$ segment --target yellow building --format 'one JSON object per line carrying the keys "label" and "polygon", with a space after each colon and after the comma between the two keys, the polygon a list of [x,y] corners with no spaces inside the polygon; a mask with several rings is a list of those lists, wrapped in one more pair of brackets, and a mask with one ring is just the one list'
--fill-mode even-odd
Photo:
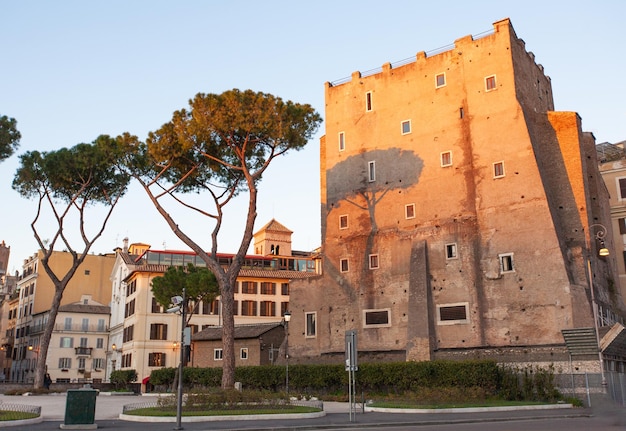
{"label": "yellow building", "polygon": [[[34,377],[35,362],[39,359],[39,344],[47,322],[55,288],[53,283],[40,263],[44,253],[40,251],[24,261],[22,273],[18,282],[19,300],[16,318],[10,382],[30,382]],[[66,287],[61,302],[61,306],[79,302],[84,299],[84,295],[90,295],[89,301],[99,304],[109,304],[111,296],[110,274],[116,257],[112,255],[88,255]],[[49,262],[54,272],[59,275],[64,275],[71,266],[72,256],[67,252],[53,252]],[[51,371],[57,367],[58,363],[51,364],[50,360],[55,357],[57,346],[51,343],[49,347],[47,366]],[[71,354],[72,372],[78,378],[79,353]],[[65,374],[51,375],[53,379],[64,378]],[[57,320],[54,327],[63,324]]]}
{"label": "yellow building", "polygon": [[[610,289],[616,273],[615,255],[599,258],[598,250],[605,246],[596,240],[599,224],[610,226],[607,191],[598,174],[593,134],[582,132],[581,119],[575,112],[555,112],[550,79],[516,34],[508,18],[493,24],[493,32],[460,38],[447,48],[428,54],[419,51],[413,61],[385,65],[366,74],[354,72],[349,79],[325,84],[325,133],[320,146],[323,276],[291,283],[290,357],[299,362],[335,362],[343,360],[346,331],[357,330],[359,354],[364,361],[493,358],[502,362],[559,362],[568,370],[570,351],[562,332],[578,328],[607,329],[624,318],[624,301]],[[584,370],[601,371],[601,363],[594,354],[576,357]],[[595,319],[593,302],[610,311],[608,320]],[[623,357],[610,366],[624,367]],[[613,248],[608,234],[606,246]]]}

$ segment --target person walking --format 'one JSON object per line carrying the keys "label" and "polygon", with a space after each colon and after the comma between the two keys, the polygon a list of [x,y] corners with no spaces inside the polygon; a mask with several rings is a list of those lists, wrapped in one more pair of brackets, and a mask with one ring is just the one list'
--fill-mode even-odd
{"label": "person walking", "polygon": [[52,380],[49,374],[50,373],[45,373],[44,378],[44,388],[47,390],[49,390]]}

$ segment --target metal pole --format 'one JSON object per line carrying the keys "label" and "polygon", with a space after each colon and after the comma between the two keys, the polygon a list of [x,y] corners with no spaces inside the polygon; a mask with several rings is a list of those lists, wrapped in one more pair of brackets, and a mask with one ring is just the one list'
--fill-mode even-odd
{"label": "metal pole", "polygon": [[287,319],[286,321],[286,326],[285,324],[286,332],[286,350],[285,348],[286,354],[286,390],[287,398],[289,401],[289,338],[288,340],[289,332],[288,327],[289,323]]}
{"label": "metal pole", "polygon": [[176,426],[173,430],[184,430],[181,424],[182,418],[183,390],[183,378],[184,356],[184,331],[186,319],[186,291],[183,287],[183,298],[181,306],[182,310],[181,315],[182,320],[181,327],[180,360],[178,370],[177,412],[177,419]]}

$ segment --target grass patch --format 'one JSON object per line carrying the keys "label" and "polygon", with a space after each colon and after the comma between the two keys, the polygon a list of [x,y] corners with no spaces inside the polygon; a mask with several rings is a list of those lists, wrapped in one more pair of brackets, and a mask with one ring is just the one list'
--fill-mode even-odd
{"label": "grass patch", "polygon": [[[182,416],[214,416],[237,415],[279,414],[311,413],[320,411],[320,409],[304,406],[285,406],[280,408],[268,407],[270,408],[252,408],[209,410],[196,409],[192,410],[185,410],[183,407]],[[129,411],[125,414],[139,416],[170,417],[176,416],[176,410],[169,409],[165,409],[161,407],[148,407]]]}
{"label": "grass patch", "polygon": [[20,420],[33,419],[39,417],[39,415],[35,413],[15,411],[0,410],[0,421],[11,421]]}

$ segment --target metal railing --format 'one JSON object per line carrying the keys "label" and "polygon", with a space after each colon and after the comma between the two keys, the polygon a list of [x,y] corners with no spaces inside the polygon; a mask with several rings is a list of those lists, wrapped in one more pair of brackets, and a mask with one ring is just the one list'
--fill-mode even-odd
{"label": "metal railing", "polygon": [[7,421],[24,419],[24,413],[29,413],[37,417],[41,417],[41,411],[42,407],[40,406],[23,405],[19,404],[0,403],[0,414],[4,420],[2,421]]}
{"label": "metal railing", "polygon": [[[455,43],[436,48],[425,52],[426,57],[430,57],[454,49]],[[391,63],[391,69],[395,68],[416,62],[417,60],[416,56],[413,56],[397,61]],[[377,74],[382,72],[382,67],[378,67],[361,72],[361,77],[365,77]],[[330,82],[330,86],[334,87],[343,84],[350,82],[352,78],[351,76],[335,80]],[[471,36],[475,40],[485,37],[494,33],[495,29],[491,29]]]}

